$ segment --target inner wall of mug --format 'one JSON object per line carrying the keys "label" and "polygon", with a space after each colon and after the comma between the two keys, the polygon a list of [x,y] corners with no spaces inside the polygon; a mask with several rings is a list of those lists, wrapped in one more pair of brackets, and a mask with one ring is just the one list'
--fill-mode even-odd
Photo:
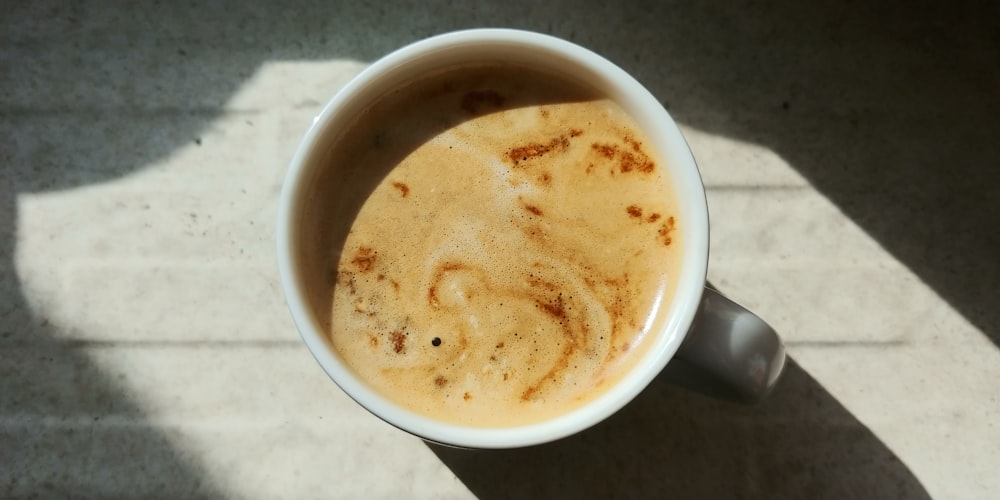
{"label": "inner wall of mug", "polygon": [[[282,196],[279,225],[279,258],[287,301],[305,343],[329,375],[352,398],[388,423],[430,440],[454,445],[483,448],[523,446],[554,440],[579,431],[606,418],[630,401],[661,371],[677,349],[694,316],[704,284],[707,263],[708,233],[707,210],[701,180],[686,143],[667,113],[652,95],[621,69],[593,53],[572,44],[548,36],[512,30],[471,30],[438,36],[407,46],[377,61],[344,87],[323,110],[306,136],[290,168]],[[682,240],[682,266],[673,301],[669,304],[663,329],[631,372],[603,394],[578,409],[549,421],[520,427],[500,428],[475,428],[442,423],[406,410],[378,395],[340,361],[304,287],[324,286],[321,277],[310,275],[306,270],[321,268],[319,260],[327,257],[303,245],[299,237],[302,221],[298,216],[308,201],[304,196],[327,163],[341,132],[382,95],[424,75],[472,63],[476,64],[503,63],[529,66],[578,81],[617,102],[638,122],[663,158],[675,186],[681,224],[685,224],[685,236]]]}

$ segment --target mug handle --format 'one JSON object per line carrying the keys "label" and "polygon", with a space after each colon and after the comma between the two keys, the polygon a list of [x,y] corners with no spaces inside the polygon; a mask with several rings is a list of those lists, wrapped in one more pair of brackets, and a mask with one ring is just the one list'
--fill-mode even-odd
{"label": "mug handle", "polygon": [[754,314],[721,294],[707,283],[696,317],[680,348],[661,374],[667,381],[717,398],[746,403],[756,403],[763,399],[775,385],[781,375],[786,359],[784,346],[776,331]]}

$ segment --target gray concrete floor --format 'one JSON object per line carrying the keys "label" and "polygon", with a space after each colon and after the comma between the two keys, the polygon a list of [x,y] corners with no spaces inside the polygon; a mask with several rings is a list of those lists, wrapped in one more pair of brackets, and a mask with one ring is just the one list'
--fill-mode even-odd
{"label": "gray concrete floor", "polygon": [[[594,2],[266,2],[162,3],[5,1],[0,9],[0,447],[0,497],[219,497],[458,498],[593,497],[995,498],[1000,495],[1000,154],[1000,8],[991,2]],[[480,26],[518,27],[555,34],[591,48],[623,66],[659,96],[684,129],[704,172],[713,223],[710,281],[762,315],[784,335],[793,361],[781,386],[767,402],[753,409],[715,401],[658,382],[612,419],[570,439],[526,450],[471,452],[429,446],[371,417],[338,391],[301,347],[280,295],[272,241],[278,188],[297,141],[322,103],[368,62],[409,41],[452,29]]]}

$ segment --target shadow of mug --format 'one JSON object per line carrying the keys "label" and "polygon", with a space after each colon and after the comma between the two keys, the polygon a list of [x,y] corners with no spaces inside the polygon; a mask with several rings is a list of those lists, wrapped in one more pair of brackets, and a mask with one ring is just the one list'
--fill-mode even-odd
{"label": "shadow of mug", "polygon": [[752,407],[714,400],[670,385],[661,376],[624,409],[599,425],[563,440],[528,448],[489,451],[459,449],[426,444],[478,498],[730,498],[737,497],[858,498],[930,498],[921,483],[884,443],[842,406],[824,388],[789,358],[782,381],[767,401]]}

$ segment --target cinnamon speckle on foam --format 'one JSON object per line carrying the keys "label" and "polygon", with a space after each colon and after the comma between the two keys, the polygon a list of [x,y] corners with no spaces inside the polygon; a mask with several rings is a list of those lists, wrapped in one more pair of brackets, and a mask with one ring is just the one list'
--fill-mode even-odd
{"label": "cinnamon speckle on foam", "polygon": [[569,138],[578,136],[579,134],[573,135],[574,129],[567,135],[559,135],[550,139],[546,143],[538,142],[534,142],[512,148],[508,151],[507,156],[515,165],[519,165],[521,162],[539,158],[549,153],[558,152],[563,152],[569,149],[570,145]]}
{"label": "cinnamon speckle on foam", "polygon": [[537,206],[526,203],[522,199],[521,205],[524,209],[534,215],[539,217],[543,216],[543,211]]}
{"label": "cinnamon speckle on foam", "polygon": [[404,331],[400,330],[397,330],[390,333],[390,338],[392,345],[393,351],[397,354],[401,354],[405,353],[406,349],[406,343],[408,334]]}
{"label": "cinnamon speckle on foam", "polygon": [[655,164],[650,157],[643,149],[640,143],[626,136],[623,140],[624,144],[613,142],[595,142],[591,144],[591,149],[603,159],[614,160],[618,172],[625,174],[636,172],[647,174],[652,173],[655,169]]}
{"label": "cinnamon speckle on foam", "polygon": [[405,198],[409,195],[410,191],[409,187],[406,183],[400,182],[393,182],[392,184],[394,188],[395,188],[399,191],[401,196]]}
{"label": "cinnamon speckle on foam", "polygon": [[352,262],[357,269],[362,272],[369,272],[374,268],[377,258],[377,253],[372,248],[365,246],[361,246],[356,252]]}

